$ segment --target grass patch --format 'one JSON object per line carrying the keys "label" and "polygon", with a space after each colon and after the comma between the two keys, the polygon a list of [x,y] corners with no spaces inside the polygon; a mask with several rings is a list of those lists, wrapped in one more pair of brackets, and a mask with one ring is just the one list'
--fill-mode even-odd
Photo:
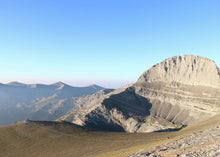
{"label": "grass patch", "polygon": [[44,157],[56,157],[74,156],[78,157],[89,156],[93,156],[98,154],[103,155],[107,153],[110,154],[125,154],[122,152],[132,153],[141,149],[150,144],[156,141],[161,141],[167,138],[168,134],[164,133],[126,133],[110,132],[106,132],[87,130],[81,127],[74,125],[70,123],[56,122],[51,122],[35,121],[37,122],[22,123],[18,123],[8,126],[0,127],[0,154],[3,156],[30,157],[28,156],[37,157],[39,156]]}

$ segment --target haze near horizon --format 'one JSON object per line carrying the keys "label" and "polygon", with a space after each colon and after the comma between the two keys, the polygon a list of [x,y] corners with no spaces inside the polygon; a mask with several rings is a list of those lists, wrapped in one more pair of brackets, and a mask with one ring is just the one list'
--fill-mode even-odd
{"label": "haze near horizon", "polygon": [[71,1],[67,0],[61,1],[42,0],[36,1],[19,0],[0,1],[0,55],[1,75],[0,82],[5,83],[12,81],[17,81],[27,83],[46,83],[48,84],[60,81],[67,83],[74,86],[85,86],[91,84],[96,84],[108,88],[117,88],[123,85],[135,82],[142,73],[156,63],[173,56],[188,54],[197,55],[213,59],[219,67],[220,61],[220,50],[219,46],[220,40],[220,10],[220,2],[216,0],[204,1],[198,0],[192,1],[188,0],[184,1],[142,1],[129,1],[121,0],[105,1],[97,0],[91,1],[87,0],[81,1],[77,0]]}

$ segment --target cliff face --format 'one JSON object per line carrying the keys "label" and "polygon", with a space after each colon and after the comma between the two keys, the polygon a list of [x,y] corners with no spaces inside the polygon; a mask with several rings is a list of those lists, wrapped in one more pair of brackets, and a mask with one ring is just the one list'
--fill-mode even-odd
{"label": "cliff face", "polygon": [[219,70],[216,65],[214,61],[198,56],[186,55],[184,56],[176,56],[165,60],[159,64],[155,65],[150,69],[143,73],[140,77],[137,82],[139,83],[148,82],[154,82],[158,81],[167,82],[178,82],[183,84],[194,85],[199,85],[206,86],[215,87],[219,88],[220,84],[218,70]]}
{"label": "cliff face", "polygon": [[83,108],[79,108],[72,118],[71,122],[81,125],[103,130],[134,132],[149,132],[173,129],[178,128],[184,125],[191,125],[210,117],[220,112],[220,94],[218,69],[214,62],[206,58],[195,56],[183,56],[181,57],[173,57],[166,60],[161,63],[154,66],[150,69],[143,73],[136,83],[125,86],[107,94],[88,105],[87,109]]}

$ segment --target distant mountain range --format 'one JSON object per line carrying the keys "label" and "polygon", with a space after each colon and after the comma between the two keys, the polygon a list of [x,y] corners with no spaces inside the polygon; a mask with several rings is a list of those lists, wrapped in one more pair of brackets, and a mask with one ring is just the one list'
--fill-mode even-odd
{"label": "distant mountain range", "polygon": [[62,120],[86,127],[100,130],[134,132],[143,132],[166,131],[173,130],[194,124],[220,113],[220,73],[218,68],[214,61],[203,57],[190,55],[176,56],[167,59],[153,66],[142,74],[139,78],[136,83],[127,85],[117,89],[105,89],[97,85],[93,85],[86,87],[73,87],[63,83],[59,82],[50,85],[36,84],[29,85],[16,82],[12,82],[8,84],[0,84],[0,125],[5,125],[28,118],[32,120]]}
{"label": "distant mountain range", "polygon": [[74,87],[61,82],[58,82],[50,85],[38,84],[25,84],[17,82],[12,82],[7,84],[0,84],[0,125],[7,125],[13,123],[17,121],[24,120],[25,118],[36,119],[50,120],[54,120],[65,114],[68,110],[74,107],[74,98],[89,95],[94,93],[105,88],[96,85],[92,85],[85,87]]}

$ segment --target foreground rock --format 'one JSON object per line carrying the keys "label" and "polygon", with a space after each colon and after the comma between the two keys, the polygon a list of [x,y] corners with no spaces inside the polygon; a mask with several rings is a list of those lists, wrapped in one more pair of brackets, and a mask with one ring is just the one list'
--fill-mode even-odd
{"label": "foreground rock", "polygon": [[177,156],[184,157],[205,157],[203,156],[215,157],[220,156],[220,126],[218,123],[218,125],[208,129],[195,133],[189,135],[173,141],[154,147],[143,150],[138,153],[134,154],[128,157],[168,157],[166,156],[173,157]]}

